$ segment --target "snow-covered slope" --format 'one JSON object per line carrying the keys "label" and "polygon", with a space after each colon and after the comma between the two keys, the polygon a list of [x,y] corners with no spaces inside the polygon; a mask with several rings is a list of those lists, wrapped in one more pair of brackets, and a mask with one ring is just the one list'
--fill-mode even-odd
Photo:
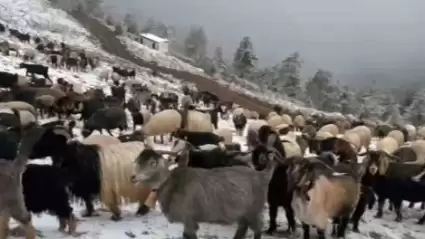
{"label": "snow-covered slope", "polygon": [[[5,24],[29,33],[42,35],[50,39],[63,40],[69,44],[74,43],[87,48],[96,49],[96,43],[90,40],[90,35],[62,11],[51,9],[44,0],[0,0],[0,18]],[[182,226],[169,224],[158,209],[143,217],[135,217],[136,204],[124,206],[123,215],[124,219],[120,222],[113,222],[109,220],[109,213],[103,211],[99,217],[91,218],[81,218],[80,214],[83,208],[79,203],[73,203],[75,213],[81,220],[78,226],[78,230],[86,233],[79,238],[90,239],[144,238],[149,239],[181,238]],[[399,224],[392,221],[394,217],[393,213],[386,212],[383,219],[373,219],[374,210],[367,212],[364,217],[364,221],[360,226],[361,234],[348,233],[347,238],[351,239],[380,238],[405,239],[425,238],[425,231],[422,226],[417,226],[414,222],[423,213],[415,209],[404,209],[405,222]],[[98,80],[99,72],[111,67],[110,63],[102,62],[99,69],[85,73],[79,72],[72,72],[62,69],[50,69],[49,74],[53,80],[62,77],[84,89],[94,87],[103,88],[106,92],[109,84]],[[169,90],[176,91],[180,86],[176,80],[169,76],[159,77],[152,77],[144,68],[138,68],[137,80],[145,83],[157,91]],[[45,214],[33,217],[34,224],[40,232],[40,236],[47,239],[70,238],[57,232],[58,222],[53,216]],[[201,239],[222,238],[231,238],[236,228],[232,226],[202,225],[199,234]],[[0,54],[0,71],[14,72],[24,74],[23,70],[16,68],[22,60],[13,56],[6,57]],[[286,229],[286,221],[283,211],[280,211],[278,221],[282,229]],[[219,127],[233,128],[231,121],[219,121]],[[245,137],[235,137],[235,142],[245,145]],[[42,55],[38,55],[36,62],[46,64]],[[11,39],[6,35],[0,34],[0,38],[5,38],[16,43],[16,39]],[[108,56],[108,61],[123,61],[120,59],[114,59]],[[33,46],[26,44],[20,44],[22,48]],[[279,238],[264,236],[265,239]],[[46,159],[43,163],[49,162]],[[248,237],[252,239],[252,234]]]}
{"label": "snow-covered slope", "polygon": [[119,38],[124,45],[126,45],[130,52],[136,57],[142,59],[146,61],[152,61],[156,62],[160,66],[178,70],[191,72],[196,74],[205,75],[203,70],[195,67],[189,64],[184,62],[173,56],[157,51],[145,46],[130,38],[125,36],[120,36]]}
{"label": "snow-covered slope", "polygon": [[23,33],[29,33],[34,36],[36,35],[60,42],[63,41],[67,42],[71,45],[80,46],[86,49],[93,49],[97,48],[97,43],[83,27],[67,15],[64,11],[52,8],[45,0],[0,0],[0,22],[4,23],[8,26],[15,29],[23,31]]}

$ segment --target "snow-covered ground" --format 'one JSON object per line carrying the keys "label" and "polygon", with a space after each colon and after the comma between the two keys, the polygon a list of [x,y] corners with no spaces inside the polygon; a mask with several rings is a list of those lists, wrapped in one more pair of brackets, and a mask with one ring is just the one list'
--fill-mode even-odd
{"label": "snow-covered ground", "polygon": [[[88,32],[70,18],[62,11],[53,9],[43,0],[0,0],[0,20],[8,26],[19,29],[25,32],[34,33],[59,41],[63,40],[69,44],[74,43],[88,49],[97,49],[96,41],[92,41]],[[119,222],[109,221],[109,212],[101,212],[100,217],[88,218],[79,218],[78,231],[87,233],[78,238],[91,239],[144,238],[154,239],[173,238],[181,238],[182,225],[169,224],[161,213],[159,208],[142,217],[135,217],[136,205],[124,205],[123,210],[123,220]],[[415,224],[416,220],[423,214],[417,209],[410,209],[404,208],[405,221],[401,223],[394,223],[394,213],[386,212],[383,219],[373,219],[374,211],[367,211],[360,226],[361,234],[348,232],[347,238],[351,239],[378,238],[406,239],[425,238],[425,229]],[[109,84],[98,80],[99,72],[106,68],[110,68],[110,63],[102,62],[101,67],[93,72],[72,72],[61,69],[50,69],[49,74],[53,80],[62,77],[84,89],[95,87],[103,88],[106,92]],[[40,236],[47,239],[72,238],[57,232],[58,223],[55,217],[47,214],[42,214],[33,218],[35,226],[40,232]],[[148,84],[153,90],[158,91],[168,90],[177,91],[180,86],[176,80],[169,76],[153,77],[141,68],[139,68],[140,75],[137,76],[137,80]],[[231,238],[235,230],[234,226],[201,225],[199,233],[201,239],[222,238]],[[13,56],[6,57],[0,54],[0,71],[5,71],[24,74],[24,70],[17,67],[22,60]],[[282,230],[286,229],[286,220],[283,211],[280,211],[278,221]],[[233,128],[231,121],[219,121],[219,127]],[[78,217],[83,209],[80,203],[72,203]],[[234,136],[234,141],[245,145],[245,137]],[[39,54],[35,62],[45,63],[45,59]],[[9,39],[7,35],[0,35],[1,38],[6,38],[10,41],[17,42],[13,39]],[[27,44],[20,44],[22,48],[32,46]],[[50,160],[39,160],[38,163],[45,163]],[[269,224],[265,215],[265,225]],[[152,54],[152,58],[161,56]],[[114,60],[108,56],[108,62]],[[263,238],[280,238],[265,236]]]}
{"label": "snow-covered ground", "polygon": [[152,49],[143,45],[136,41],[128,37],[124,36],[120,36],[119,38],[124,45],[126,45],[130,52],[136,57],[142,59],[146,61],[152,61],[157,62],[158,65],[161,66],[173,69],[191,72],[196,74],[205,75],[203,70],[195,67],[187,63],[186,63],[175,57]]}

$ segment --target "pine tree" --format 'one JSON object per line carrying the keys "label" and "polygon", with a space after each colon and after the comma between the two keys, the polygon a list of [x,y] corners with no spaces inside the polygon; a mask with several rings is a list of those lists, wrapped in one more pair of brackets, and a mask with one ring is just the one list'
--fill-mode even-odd
{"label": "pine tree", "polygon": [[138,34],[139,30],[137,23],[135,20],[135,17],[131,14],[126,14],[125,18],[124,19],[124,24],[126,25],[127,29],[127,31],[134,34]]}
{"label": "pine tree", "polygon": [[420,90],[414,95],[413,100],[411,104],[406,111],[404,115],[404,118],[410,122],[415,125],[421,125],[425,123],[425,89],[421,89],[423,90]]}
{"label": "pine tree", "polygon": [[115,26],[115,33],[118,35],[122,35],[123,34],[123,30],[121,24],[117,23]]}
{"label": "pine tree", "polygon": [[217,47],[214,52],[213,62],[215,70],[219,73],[223,73],[226,68],[227,67],[225,62],[223,58],[223,52],[221,47]]}
{"label": "pine tree", "polygon": [[254,53],[253,46],[250,37],[244,37],[240,43],[239,46],[234,55],[234,60],[233,65],[238,75],[242,77],[246,74],[252,73],[251,72],[251,71],[255,66],[257,60],[258,60]]}
{"label": "pine tree", "polygon": [[194,60],[198,62],[199,61],[203,59],[206,55],[207,47],[207,38],[203,28],[194,26],[190,29],[188,36],[186,38],[184,43],[186,55]]}

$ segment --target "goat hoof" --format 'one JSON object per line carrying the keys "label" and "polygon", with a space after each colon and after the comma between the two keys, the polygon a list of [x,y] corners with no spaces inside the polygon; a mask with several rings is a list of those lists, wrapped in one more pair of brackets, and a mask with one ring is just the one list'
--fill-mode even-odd
{"label": "goat hoof", "polygon": [[115,222],[120,221],[122,220],[122,217],[119,215],[112,215],[111,218],[112,221],[117,221]]}
{"label": "goat hoof", "polygon": [[86,211],[87,212],[85,212],[80,216],[85,217],[90,217],[99,216],[99,214],[95,212],[90,212],[90,213]]}
{"label": "goat hoof", "polygon": [[383,216],[383,215],[379,213],[374,216],[376,218],[382,218]]}
{"label": "goat hoof", "polygon": [[71,233],[67,233],[71,236],[74,237],[80,237],[85,234],[87,234],[87,232],[75,232]]}
{"label": "goat hoof", "polygon": [[425,221],[425,220],[420,220],[416,223],[419,225],[423,225]]}
{"label": "goat hoof", "polygon": [[273,235],[274,229],[267,229],[265,232],[265,234],[269,235]]}
{"label": "goat hoof", "polygon": [[359,229],[355,227],[355,229],[354,227],[352,231],[356,233],[360,233]]}
{"label": "goat hoof", "polygon": [[394,220],[397,222],[402,222],[403,219],[399,217],[398,217]]}
{"label": "goat hoof", "polygon": [[136,213],[136,216],[142,216],[147,214],[148,212],[149,214],[150,208],[148,206],[144,205],[143,205],[141,206],[140,206]]}

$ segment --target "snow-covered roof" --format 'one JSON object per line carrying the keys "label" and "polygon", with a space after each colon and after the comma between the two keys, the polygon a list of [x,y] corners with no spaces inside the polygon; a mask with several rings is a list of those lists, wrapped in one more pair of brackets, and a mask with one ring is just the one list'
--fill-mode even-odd
{"label": "snow-covered roof", "polygon": [[149,33],[142,33],[139,35],[147,39],[151,40],[155,42],[161,43],[162,42],[167,42],[170,40],[163,38],[162,38],[153,34]]}

